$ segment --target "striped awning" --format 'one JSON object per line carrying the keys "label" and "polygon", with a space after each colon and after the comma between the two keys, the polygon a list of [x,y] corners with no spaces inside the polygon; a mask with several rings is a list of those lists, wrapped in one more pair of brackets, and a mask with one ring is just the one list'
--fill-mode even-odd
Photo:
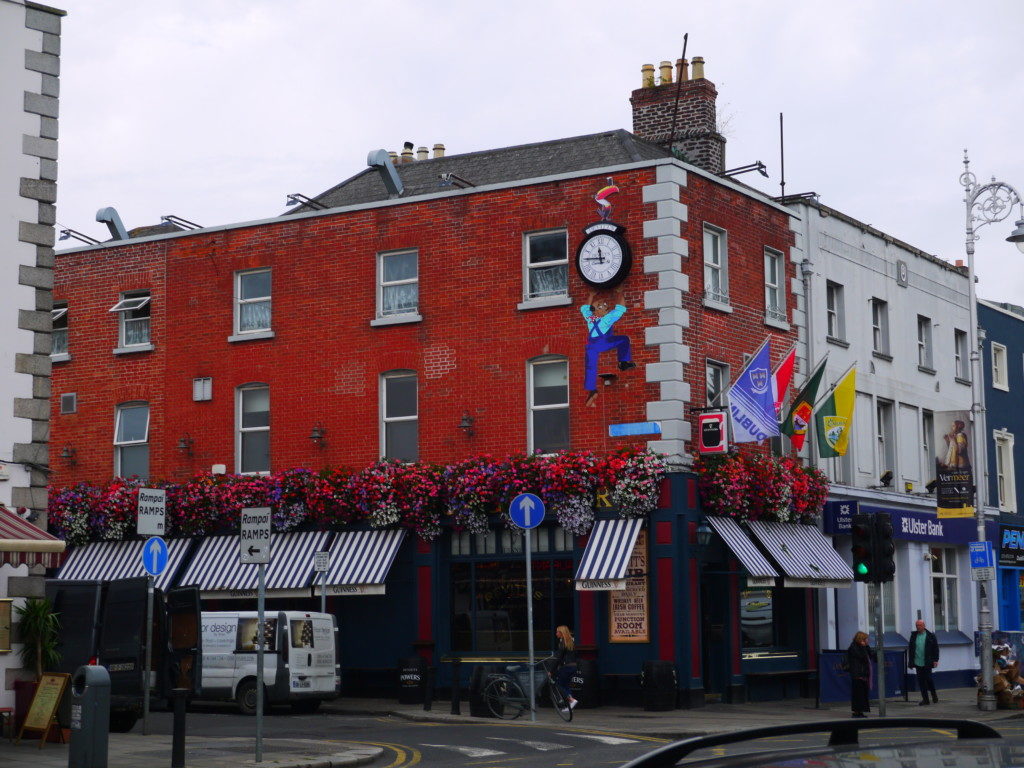
{"label": "striped awning", "polygon": [[834,549],[830,540],[825,537],[815,525],[756,521],[748,524],[751,532],[785,574],[784,587],[851,587],[853,576],[852,569]]}
{"label": "striped awning", "polygon": [[712,528],[719,534],[727,546],[742,564],[748,573],[747,584],[751,587],[774,586],[775,579],[780,575],[759,550],[757,546],[732,518],[714,517],[709,516],[707,519]]}
{"label": "striped awning", "polygon": [[626,588],[626,570],[643,521],[639,518],[625,519],[599,520],[595,522],[575,577],[577,591],[598,591],[621,590]]}
{"label": "striped awning", "polygon": [[[141,559],[146,540],[139,540],[97,542],[76,547],[70,552],[64,565],[57,575],[57,579],[80,581],[108,581],[148,576]],[[168,562],[163,572],[155,578],[154,586],[164,590],[171,585],[189,549],[191,539],[170,539],[166,541],[168,548]]]}
{"label": "striped awning", "polygon": [[[406,534],[405,529],[383,529],[366,531],[347,531],[338,533],[330,549],[330,564],[326,577],[327,595],[385,594],[385,580]],[[313,584],[313,595],[321,595],[321,576],[317,574]]]}
{"label": "striped awning", "polygon": [[0,565],[7,563],[15,566],[23,564],[32,565],[41,564],[48,569],[59,566],[64,556],[65,542],[51,535],[21,518],[14,512],[0,505]]}
{"label": "striped awning", "polygon": [[[197,586],[203,598],[255,598],[258,593],[259,570],[257,565],[240,564],[240,538],[236,535],[210,537],[203,540],[179,582],[180,586]],[[264,584],[267,597],[310,597],[309,587],[314,570],[314,554],[326,546],[331,533],[326,531],[272,533],[270,543],[270,561],[265,567]]]}

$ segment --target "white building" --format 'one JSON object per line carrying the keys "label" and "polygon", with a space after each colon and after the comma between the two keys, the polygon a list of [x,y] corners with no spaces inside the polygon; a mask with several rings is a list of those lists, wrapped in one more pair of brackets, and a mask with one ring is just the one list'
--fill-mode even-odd
{"label": "white building", "polygon": [[[849,515],[852,511],[887,512],[892,516],[896,546],[896,580],[882,587],[886,647],[904,649],[916,619],[922,618],[939,636],[941,660],[935,676],[939,686],[968,685],[976,669],[972,635],[977,625],[976,589],[971,581],[967,543],[978,538],[975,518],[940,519],[935,516],[935,496],[926,489],[935,474],[935,413],[970,409],[972,400],[968,351],[969,305],[966,271],[812,200],[803,199],[789,204],[800,219],[794,220],[796,260],[803,261],[802,305],[808,307],[799,354],[804,375],[827,353],[827,375],[818,397],[852,364],[857,364],[857,396],[850,446],[844,458],[816,460],[834,484],[823,522],[825,533],[834,535],[836,548],[850,561]],[[846,648],[858,629],[875,635],[874,585],[857,584],[852,588],[823,591],[819,626],[824,647]]]}
{"label": "white building", "polygon": [[[0,283],[0,504],[45,528],[47,493],[53,255],[57,166],[58,83],[62,11],[25,0],[0,0],[0,142]],[[21,552],[8,552],[0,545],[0,706],[14,705],[13,682],[21,675],[18,642],[11,642],[11,610],[20,598],[42,594],[42,577],[31,578],[28,564],[10,565],[24,558]],[[0,516],[0,539],[11,539],[13,529],[5,524]],[[43,573],[42,565],[32,565],[34,575]]]}

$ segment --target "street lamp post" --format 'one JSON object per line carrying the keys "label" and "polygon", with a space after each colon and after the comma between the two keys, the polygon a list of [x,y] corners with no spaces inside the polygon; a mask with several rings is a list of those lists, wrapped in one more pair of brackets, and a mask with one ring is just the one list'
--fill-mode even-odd
{"label": "street lamp post", "polygon": [[[971,383],[972,404],[971,409],[971,437],[974,447],[975,489],[974,496],[978,541],[986,541],[985,514],[978,483],[986,482],[986,477],[978,471],[979,465],[983,465],[986,442],[979,428],[984,413],[983,388],[974,264],[976,230],[986,224],[1002,221],[1009,216],[1014,205],[1022,206],[1022,215],[1014,231],[1007,239],[1024,252],[1024,207],[1021,196],[1013,186],[992,178],[990,183],[979,184],[969,169],[969,159],[965,148],[963,161],[965,169],[959,180],[965,190],[966,218],[966,244],[969,292]],[[997,708],[992,686],[993,664],[991,650],[993,625],[989,597],[990,585],[985,581],[978,581],[978,624],[980,639],[981,690],[978,702],[979,710],[992,711]]]}

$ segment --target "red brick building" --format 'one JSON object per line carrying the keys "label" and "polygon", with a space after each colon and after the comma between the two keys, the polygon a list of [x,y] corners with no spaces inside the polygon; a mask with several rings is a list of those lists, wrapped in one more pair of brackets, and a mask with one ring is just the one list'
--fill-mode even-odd
{"label": "red brick building", "polygon": [[[724,140],[715,128],[714,88],[695,59],[694,79],[675,85],[671,66],[662,70],[662,83],[633,91],[634,134],[622,130],[460,155],[420,154],[369,167],[290,214],[253,222],[131,236],[58,253],[54,297],[66,320],[67,352],[54,356],[52,433],[55,487],[135,472],[153,479],[182,480],[203,471],[260,472],[296,467],[363,467],[383,456],[447,463],[475,455],[577,449],[605,452],[646,441],[675,467],[664,506],[651,520],[650,642],[619,647],[608,640],[606,606],[593,592],[568,592],[549,620],[574,623],[579,643],[599,658],[604,673],[634,671],[642,659],[668,659],[680,667],[680,687],[696,702],[704,685],[698,585],[690,550],[698,514],[689,463],[693,409],[705,406],[709,376],[729,377],[770,333],[778,357],[794,340],[790,214],[773,200],[724,176]],[[414,644],[439,656],[456,649],[447,622],[454,545],[445,536],[436,544],[404,548],[395,569],[414,589],[334,609],[359,627],[391,626],[382,648],[350,634],[349,668],[382,667]],[[632,271],[622,284],[626,311],[614,330],[631,338],[635,370],[618,371],[612,351],[602,355],[597,400],[589,408],[583,382],[586,329],[580,310],[590,291],[573,264],[586,227],[599,219],[595,193],[614,182],[610,219],[623,227],[634,258]],[[661,435],[610,437],[609,425],[658,421]],[[579,561],[583,538],[563,554],[570,567]],[[681,104],[675,135],[670,135],[677,91]],[[376,656],[370,664],[351,661],[359,652]]]}

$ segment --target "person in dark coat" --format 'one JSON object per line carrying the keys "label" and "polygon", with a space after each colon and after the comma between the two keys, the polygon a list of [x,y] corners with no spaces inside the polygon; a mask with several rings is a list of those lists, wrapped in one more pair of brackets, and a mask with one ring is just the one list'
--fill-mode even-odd
{"label": "person in dark coat", "polygon": [[851,704],[852,716],[856,718],[864,718],[870,710],[869,699],[869,693],[872,664],[876,656],[875,650],[868,645],[868,635],[862,631],[857,631],[846,653],[846,666],[851,678]]}
{"label": "person in dark coat", "polygon": [[919,619],[915,623],[916,630],[910,635],[908,647],[908,666],[913,668],[916,672],[918,685],[922,698],[919,706],[929,705],[929,692],[932,702],[937,703],[938,699],[931,671],[937,666],[939,658],[939,648],[935,634],[927,629],[924,621]]}
{"label": "person in dark coat", "polygon": [[558,648],[555,655],[556,683],[565,697],[570,710],[576,707],[579,702],[571,695],[570,682],[577,669],[574,639],[567,625],[559,625],[556,630],[556,634],[558,641]]}

